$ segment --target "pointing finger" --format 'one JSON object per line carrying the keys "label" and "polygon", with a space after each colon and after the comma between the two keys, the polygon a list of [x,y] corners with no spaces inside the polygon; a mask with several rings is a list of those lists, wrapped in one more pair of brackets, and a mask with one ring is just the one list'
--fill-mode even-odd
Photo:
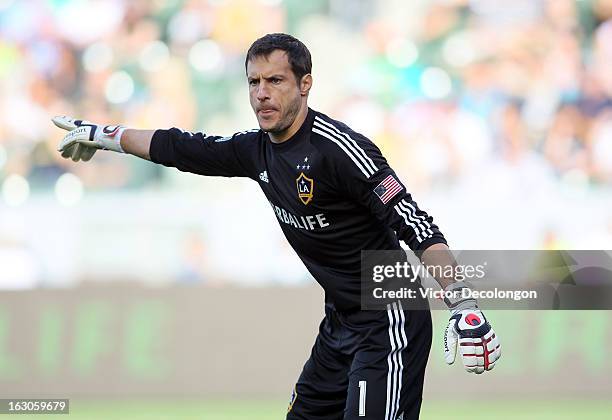
{"label": "pointing finger", "polygon": [[65,130],[70,130],[68,131],[75,129],[77,126],[72,118],[65,116],[56,116],[52,118],[52,121],[56,126]]}

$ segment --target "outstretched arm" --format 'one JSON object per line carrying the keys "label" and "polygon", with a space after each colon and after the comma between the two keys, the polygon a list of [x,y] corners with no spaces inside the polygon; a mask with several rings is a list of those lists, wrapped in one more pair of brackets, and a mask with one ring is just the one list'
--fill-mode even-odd
{"label": "outstretched arm", "polygon": [[255,150],[258,130],[242,131],[228,137],[210,136],[200,132],[196,133],[186,132],[177,128],[150,130],[131,129],[120,125],[99,125],[86,121],[62,117],[53,117],[52,122],[57,126],[68,131],[58,146],[58,150],[64,158],[70,158],[75,162],[80,160],[89,161],[98,149],[107,150],[134,155],[147,160],[187,172],[211,176],[242,177],[252,177],[255,172],[251,157]]}
{"label": "outstretched arm", "polygon": [[151,141],[155,130],[127,129],[123,132],[120,140],[121,146],[125,153],[131,154],[146,160],[151,160],[149,153]]}

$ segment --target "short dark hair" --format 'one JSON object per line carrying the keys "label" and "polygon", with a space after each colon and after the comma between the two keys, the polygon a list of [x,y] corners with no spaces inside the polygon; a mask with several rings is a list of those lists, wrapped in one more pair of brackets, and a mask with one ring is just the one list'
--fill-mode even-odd
{"label": "short dark hair", "polygon": [[256,40],[250,47],[247,53],[245,61],[245,69],[247,68],[248,62],[257,57],[268,57],[273,51],[278,50],[284,51],[287,55],[291,69],[298,84],[304,75],[311,73],[312,67],[311,55],[307,47],[298,39],[290,35],[282,33],[274,33],[268,34]]}

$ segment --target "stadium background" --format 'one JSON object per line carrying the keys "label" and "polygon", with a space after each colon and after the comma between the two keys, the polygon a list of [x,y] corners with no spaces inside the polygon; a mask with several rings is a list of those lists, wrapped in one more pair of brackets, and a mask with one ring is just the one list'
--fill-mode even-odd
{"label": "stadium background", "polygon": [[[302,39],[312,51],[314,84],[310,105],[345,122],[376,141],[421,205],[435,216],[454,249],[610,249],[612,242],[612,0],[475,0],[417,1],[383,0],[23,1],[0,0],[0,288],[0,396],[70,396],[74,418],[281,418],[294,381],[308,353],[321,312],[321,294],[284,241],[273,214],[254,183],[244,180],[203,178],[160,167],[133,158],[100,152],[87,164],[63,160],[54,150],[63,133],[50,123],[50,116],[63,114],[139,128],[176,127],[224,135],[257,126],[248,104],[243,55],[253,39],[267,32],[286,31]],[[458,367],[443,367],[439,341],[446,314],[436,312],[436,340],[430,362],[423,418],[506,418],[545,419],[604,418],[611,410],[610,312],[508,312],[488,313],[503,341],[504,355],[496,374],[471,378]]]}

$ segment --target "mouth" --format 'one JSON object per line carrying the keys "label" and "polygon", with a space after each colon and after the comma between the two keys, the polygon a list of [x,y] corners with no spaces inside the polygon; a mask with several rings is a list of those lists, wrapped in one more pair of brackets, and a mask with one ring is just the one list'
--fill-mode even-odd
{"label": "mouth", "polygon": [[270,109],[260,109],[258,112],[258,114],[264,116],[268,116],[277,111],[274,109],[268,108]]}

